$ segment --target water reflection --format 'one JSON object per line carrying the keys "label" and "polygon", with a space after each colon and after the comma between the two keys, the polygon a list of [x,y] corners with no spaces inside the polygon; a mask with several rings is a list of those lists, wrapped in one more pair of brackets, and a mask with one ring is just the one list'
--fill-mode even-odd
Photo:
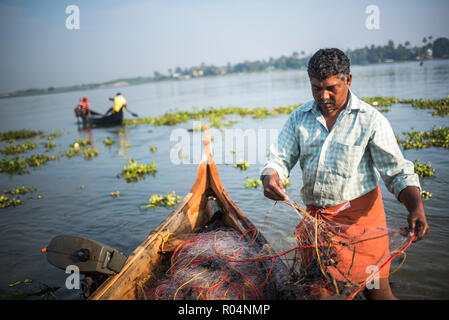
{"label": "water reflection", "polygon": [[124,157],[124,159],[127,155],[130,147],[131,147],[129,135],[129,130],[127,126],[123,126],[125,127],[119,127],[116,132],[118,136],[119,140],[119,147],[118,154]]}

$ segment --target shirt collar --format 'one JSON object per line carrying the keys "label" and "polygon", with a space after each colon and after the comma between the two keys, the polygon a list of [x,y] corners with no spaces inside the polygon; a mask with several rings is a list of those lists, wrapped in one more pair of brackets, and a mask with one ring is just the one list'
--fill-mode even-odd
{"label": "shirt collar", "polygon": [[[346,107],[343,111],[347,113],[349,113],[353,110],[359,110],[360,108],[360,101],[356,95],[352,93],[352,92],[349,88],[349,99]],[[315,101],[313,100],[301,107],[300,110],[303,112],[313,111],[315,114],[316,112],[320,113],[320,111]]]}

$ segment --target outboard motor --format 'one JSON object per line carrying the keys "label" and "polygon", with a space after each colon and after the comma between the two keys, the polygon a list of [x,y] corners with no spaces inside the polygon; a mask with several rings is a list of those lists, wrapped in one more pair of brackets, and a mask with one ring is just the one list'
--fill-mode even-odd
{"label": "outboard motor", "polygon": [[118,250],[107,246],[99,242],[80,237],[69,235],[58,235],[52,239],[47,247],[41,250],[47,253],[47,261],[51,264],[61,269],[65,270],[70,265],[76,265],[79,269],[80,273],[85,276],[81,284],[83,295],[86,299],[94,291],[110,276],[120,272],[128,257]]}

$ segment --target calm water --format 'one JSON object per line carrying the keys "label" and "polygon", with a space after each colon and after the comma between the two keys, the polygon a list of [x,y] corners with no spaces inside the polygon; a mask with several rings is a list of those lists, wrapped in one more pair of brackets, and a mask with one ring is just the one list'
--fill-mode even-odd
{"label": "calm water", "polygon": [[[6,289],[8,284],[28,278],[64,288],[66,273],[48,264],[40,249],[46,246],[51,238],[59,234],[73,234],[97,240],[130,254],[171,211],[170,209],[146,210],[141,208],[152,194],[174,192],[185,197],[196,178],[196,165],[174,165],[170,160],[170,151],[175,143],[168,138],[175,128],[191,128],[191,122],[175,127],[155,127],[144,125],[134,127],[97,129],[89,131],[78,131],[72,109],[84,92],[68,93],[0,100],[0,131],[23,129],[39,129],[48,133],[58,130],[65,134],[54,141],[59,145],[51,154],[66,151],[77,137],[91,138],[100,152],[99,156],[88,162],[81,157],[63,158],[31,170],[29,174],[11,176],[0,173],[0,190],[9,189],[24,184],[38,188],[37,192],[20,197],[25,201],[23,205],[0,210],[0,289]],[[235,106],[242,107],[262,106],[270,108],[306,102],[312,98],[305,71],[289,71],[148,84],[119,89],[128,100],[129,109],[143,117],[159,115],[171,111],[198,108]],[[410,160],[430,161],[436,170],[436,176],[422,181],[423,189],[432,193],[434,197],[424,202],[431,231],[426,239],[408,248],[406,264],[391,277],[395,294],[401,298],[430,299],[449,299],[449,253],[447,246],[449,239],[449,220],[447,191],[449,182],[449,150],[432,148],[425,150],[408,150],[403,153]],[[353,92],[361,97],[378,95],[405,98],[441,98],[449,95],[449,60],[428,62],[421,67],[416,63],[408,63],[353,67]],[[271,216],[268,227],[265,221],[273,202],[265,198],[260,190],[243,188],[247,177],[257,178],[262,163],[242,172],[230,166],[218,166],[224,185],[235,202],[270,239],[285,235],[297,222],[293,216]],[[415,109],[407,105],[394,105],[391,112],[385,114],[397,134],[411,129],[428,130],[435,126],[448,125],[448,118],[431,116],[428,111]],[[135,184],[116,177],[130,157],[141,163],[156,162],[158,173]],[[381,183],[389,224],[397,226],[406,225],[407,211]],[[288,116],[277,116],[265,119],[239,118],[233,128],[280,129]],[[107,98],[113,96],[118,89],[99,89],[87,92],[93,109],[103,112],[109,107]],[[301,176],[299,167],[295,167],[292,174],[292,184],[288,191],[290,198],[300,201]],[[78,299],[78,293],[61,289],[58,294],[62,299]],[[117,143],[107,148],[102,141],[108,136]],[[120,198],[112,199],[109,193],[120,189]],[[152,154],[148,148],[153,145],[159,149]],[[41,147],[29,154],[44,152]],[[241,152],[235,156],[242,159],[246,154]]]}

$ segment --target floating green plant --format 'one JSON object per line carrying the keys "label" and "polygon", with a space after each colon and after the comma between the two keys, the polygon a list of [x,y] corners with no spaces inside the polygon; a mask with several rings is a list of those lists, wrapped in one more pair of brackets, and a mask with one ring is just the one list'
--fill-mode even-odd
{"label": "floating green plant", "polygon": [[26,172],[27,164],[27,163],[20,158],[16,157],[12,159],[0,159],[0,172],[12,174],[21,174]]}
{"label": "floating green plant", "polygon": [[427,200],[431,198],[432,196],[433,195],[429,192],[422,190],[421,195],[422,199]]}
{"label": "floating green plant", "polygon": [[[39,282],[39,288],[33,288],[34,284],[34,281],[30,279],[25,279],[10,284],[8,287],[8,292],[0,290],[0,299],[13,300],[26,300],[30,298],[33,299],[38,299],[42,300],[47,299],[51,296],[54,299],[59,299],[54,293],[61,287],[52,287],[40,281]],[[17,288],[20,287],[20,289]]]}
{"label": "floating green plant", "polygon": [[78,137],[78,138],[74,143],[70,144],[70,149],[66,150],[65,154],[67,158],[70,158],[78,155],[83,154],[85,160],[90,160],[94,157],[98,156],[99,154],[99,150],[95,148],[95,149],[91,148],[92,142],[91,140],[87,139],[82,139]]}
{"label": "floating green plant", "polygon": [[291,180],[288,178],[286,178],[283,182],[283,184],[284,188],[288,188],[291,184]]}
{"label": "floating green plant", "polygon": [[257,188],[257,187],[262,185],[262,182],[258,179],[252,180],[254,179],[247,178],[247,180],[244,186],[246,187],[244,188]]}
{"label": "floating green plant", "polygon": [[8,287],[12,287],[16,286],[20,284],[26,283],[30,283],[34,282],[30,279],[24,279],[8,285]]}
{"label": "floating green plant", "polygon": [[431,167],[431,165],[430,161],[428,161],[424,164],[419,162],[419,159],[418,159],[413,162],[414,164],[414,170],[417,175],[418,173],[418,176],[423,177],[433,176],[435,173],[435,169]]}
{"label": "floating green plant", "polygon": [[178,157],[181,161],[183,159],[187,159],[188,157],[189,156],[183,153],[181,152],[183,151],[179,151],[178,153]]}
{"label": "floating green plant", "polygon": [[135,159],[128,160],[128,164],[124,166],[124,168],[121,173],[117,174],[118,179],[122,177],[128,182],[136,182],[140,179],[144,179],[146,175],[155,175],[157,171],[156,165],[152,161],[150,165],[142,164],[137,164]]}
{"label": "floating green plant", "polygon": [[15,206],[19,205],[23,203],[20,199],[11,198],[7,196],[2,194],[1,196],[0,194],[0,208],[6,208],[11,206]]}
{"label": "floating green plant", "polygon": [[82,185],[78,187],[78,190],[81,190],[85,188],[85,187],[86,186]]}
{"label": "floating green plant", "polygon": [[238,168],[242,171],[247,170],[250,166],[248,162],[246,160],[244,161],[241,159],[239,159],[238,162],[233,165],[234,168]]}
{"label": "floating green plant", "polygon": [[77,149],[78,148],[89,146],[93,143],[92,142],[90,139],[81,139],[79,136],[76,141],[74,143],[70,144],[70,147],[73,148]]}
{"label": "floating green plant", "polygon": [[429,131],[414,131],[412,128],[412,131],[401,134],[406,136],[405,140],[399,139],[399,144],[404,147],[405,150],[412,149],[419,149],[431,147],[438,147],[449,148],[449,127],[441,127],[439,128],[435,128]]}
{"label": "floating green plant", "polygon": [[46,149],[46,151],[51,151],[58,145],[54,142],[50,141],[46,142],[42,142],[42,144]]}
{"label": "floating green plant", "polygon": [[160,194],[151,195],[149,199],[149,204],[143,206],[147,208],[151,208],[155,209],[161,207],[175,207],[177,203],[179,203],[181,197],[177,195],[176,194],[174,190],[173,192],[164,196]]}
{"label": "floating green plant", "polygon": [[110,196],[113,198],[118,198],[120,195],[120,191],[116,190],[118,191],[112,192],[110,192]]}
{"label": "floating green plant", "polygon": [[363,100],[363,101],[375,107],[392,106],[390,105],[394,104],[400,103],[400,100],[398,98],[394,97],[389,97],[375,96],[373,97],[364,97],[360,99]]}
{"label": "floating green plant", "polygon": [[6,146],[2,149],[0,149],[0,153],[4,154],[5,155],[10,155],[19,153],[23,153],[27,151],[32,150],[36,148],[36,143],[28,142],[24,142],[26,143],[13,145],[9,146]]}
{"label": "floating green plant", "polygon": [[155,153],[157,151],[157,147],[153,146],[150,146],[149,148],[152,153]]}
{"label": "floating green plant", "polygon": [[24,159],[28,166],[35,167],[39,166],[49,161],[51,161],[55,160],[59,158],[59,156],[55,155],[51,156],[43,155],[33,155]]}
{"label": "floating green plant", "polygon": [[4,132],[0,132],[0,141],[15,142],[13,141],[20,140],[29,139],[37,137],[42,137],[44,136],[44,132],[40,131],[26,130],[9,130],[11,131]]}
{"label": "floating green plant", "polygon": [[71,158],[72,157],[80,154],[80,149],[78,148],[72,148],[67,150],[66,150],[65,154],[67,158]]}
{"label": "floating green plant", "polygon": [[107,146],[110,146],[116,143],[115,142],[115,141],[111,139],[108,137],[102,142]]}
{"label": "floating green plant", "polygon": [[423,109],[434,109],[434,111],[431,115],[445,116],[449,115],[449,95],[448,97],[441,99],[424,99],[412,100],[411,104],[414,108],[415,107]]}
{"label": "floating green plant", "polygon": [[0,159],[0,172],[12,174],[21,174],[27,172],[26,167],[36,167],[41,165],[49,161],[55,160],[60,157],[56,155],[51,156],[43,155],[34,155],[24,158],[16,157],[12,159]]}
{"label": "floating green plant", "polygon": [[264,118],[268,116],[283,114],[289,114],[297,108],[301,106],[300,104],[291,106],[272,108],[274,109],[268,109],[264,107],[257,107],[247,108],[235,107],[217,108],[211,107],[206,109],[190,111],[168,112],[161,116],[132,119],[124,119],[123,123],[126,125],[132,125],[149,124],[155,126],[159,126],[163,125],[170,126],[177,125],[192,120],[200,120],[208,118],[210,121],[212,126],[216,127],[229,126],[233,125],[236,122],[232,120],[225,124],[219,122],[224,119],[225,116],[231,114],[241,116],[253,116],[253,118]]}
{"label": "floating green plant", "polygon": [[47,140],[53,140],[53,139],[61,136],[63,134],[59,131],[54,131],[56,132],[52,133],[47,136]]}
{"label": "floating green plant", "polygon": [[20,195],[24,194],[31,193],[37,190],[37,188],[35,187],[28,187],[25,185],[20,186],[22,187],[17,187],[10,190],[3,190],[4,195],[5,194],[16,195]]}
{"label": "floating green plant", "polygon": [[83,155],[84,153],[84,158],[85,160],[89,160],[99,155],[99,150],[97,149],[87,148],[83,148],[82,151]]}

